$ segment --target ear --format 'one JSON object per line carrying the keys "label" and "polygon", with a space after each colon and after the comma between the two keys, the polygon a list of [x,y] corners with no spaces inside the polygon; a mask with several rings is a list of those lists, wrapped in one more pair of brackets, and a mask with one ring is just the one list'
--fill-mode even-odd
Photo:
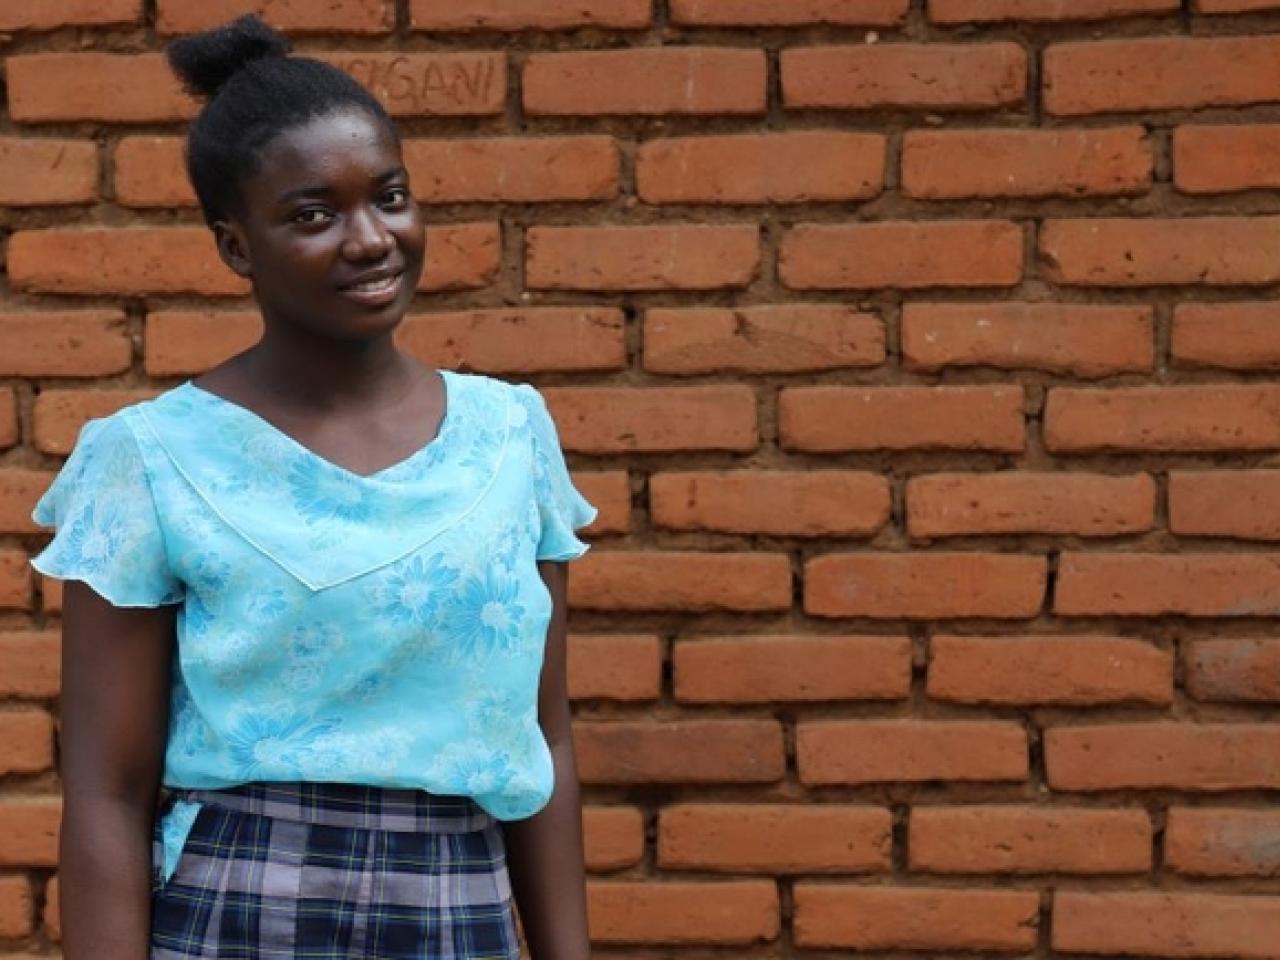
{"label": "ear", "polygon": [[213,231],[218,252],[224,263],[234,272],[244,278],[252,278],[252,266],[247,240],[242,228],[233,220],[219,220],[210,225]]}

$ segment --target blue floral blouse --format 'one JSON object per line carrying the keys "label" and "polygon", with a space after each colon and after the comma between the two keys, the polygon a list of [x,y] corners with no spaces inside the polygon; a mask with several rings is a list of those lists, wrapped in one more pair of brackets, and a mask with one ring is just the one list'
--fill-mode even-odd
{"label": "blue floral blouse", "polygon": [[[537,390],[482,376],[443,371],[447,407],[436,438],[407,458],[370,476],[357,475],[315,454],[252,412],[189,382],[85,426],[66,464],[32,514],[39,524],[56,527],[56,536],[31,563],[49,577],[81,580],[118,607],[180,604],[164,785],[179,788],[219,788],[251,781],[340,781],[469,796],[499,820],[529,817],[547,803],[554,783],[550,754],[537,720],[537,688],[552,603],[535,561],[574,559],[589,549],[574,533],[597,514],[570,481],[553,422]],[[174,859],[198,806],[180,800],[165,827],[167,861]]]}

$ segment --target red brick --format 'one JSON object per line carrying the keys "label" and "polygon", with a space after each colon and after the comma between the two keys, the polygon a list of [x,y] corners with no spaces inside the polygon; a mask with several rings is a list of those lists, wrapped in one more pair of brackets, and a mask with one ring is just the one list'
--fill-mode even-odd
{"label": "red brick", "polygon": [[974,386],[919,386],[877,387],[826,386],[783,388],[779,401],[780,443],[785,449],[824,453],[860,450],[956,449],[1019,452],[1026,446],[1022,388],[1015,386]]}
{"label": "red brick", "polygon": [[878,195],[884,188],[886,139],[883,135],[826,131],[798,131],[785,133],[729,135],[650,140],[640,146],[635,159],[638,197],[648,203],[793,203],[867,199]]}
{"label": "red brick", "polygon": [[1045,593],[1047,570],[1045,557],[999,553],[934,551],[909,553],[832,553],[808,559],[804,571],[804,609],[810,616],[927,619],[970,617],[1001,618],[1031,618],[1040,611]]}
{"label": "red brick", "polygon": [[654,308],[645,311],[643,331],[643,367],[651,372],[684,375],[729,371],[749,373],[796,372],[880,365],[886,358],[884,323],[875,315],[837,304],[791,304],[722,308],[716,307]]}
{"label": "red brick", "polygon": [[26,551],[19,549],[13,550],[0,548],[0,609],[15,609],[30,610],[32,605],[32,592],[33,578]]}
{"label": "red brick", "polygon": [[650,509],[654,525],[677,530],[708,530],[731,533],[810,537],[845,536],[871,537],[890,520],[890,493],[888,479],[876,473],[836,470],[808,471],[739,470],[718,472],[676,472],[652,474],[649,481]]}
{"label": "red brick", "polygon": [[245,13],[255,12],[276,29],[300,32],[341,32],[370,34],[389,33],[394,24],[394,14],[390,0],[343,0],[342,4],[328,0],[157,0],[156,26],[163,33],[190,33],[215,27]]}
{"label": "red brick", "polygon": [[939,781],[1024,781],[1028,773],[1028,750],[1026,733],[1020,723],[999,721],[933,720],[815,720],[798,722],[796,732],[796,751],[800,780],[806,786]]}
{"label": "red brick", "polygon": [[1156,497],[1155,480],[1148,474],[1120,476],[1005,470],[996,472],[927,474],[909,478],[906,487],[907,524],[910,535],[917,538],[1024,533],[1068,534],[1089,537],[1116,536],[1153,529]]}
{"label": "red brick", "polygon": [[791,0],[783,5],[773,0],[671,0],[671,21],[676,24],[710,26],[793,26],[811,24],[866,26],[891,26],[903,22],[909,6],[909,0]]}
{"label": "red brick", "polygon": [[692,803],[664,807],[658,820],[658,865],[665,870],[689,869],[733,873],[879,873],[891,870],[892,814],[888,809],[865,806],[840,806],[832,804],[716,804]]}
{"label": "red brick", "polygon": [[144,351],[146,373],[152,376],[193,375],[207,370],[251,346],[259,340],[262,332],[261,316],[255,311],[196,310],[158,310],[148,315],[145,322]]}
{"label": "red brick", "polygon": [[1264,809],[1195,808],[1178,806],[1169,809],[1165,832],[1165,865],[1176,873],[1197,876],[1255,876],[1272,877],[1280,875],[1280,812]]}
{"label": "red brick", "polygon": [[741,385],[713,385],[683,388],[547,388],[542,392],[559,428],[561,441],[566,450],[595,454],[713,450],[748,452],[756,449],[759,442],[755,395],[749,387]]}
{"label": "red brick", "polygon": [[0,313],[0,376],[36,377],[95,377],[122,372],[130,368],[132,348],[123,311],[107,309]]}
{"label": "red brick", "polygon": [[781,723],[771,720],[639,720],[629,721],[580,722],[575,725],[578,772],[585,784],[655,784],[774,783],[786,773]]}
{"label": "red brick", "polygon": [[1168,789],[1209,792],[1280,787],[1280,769],[1273,760],[1280,747],[1280,730],[1274,724],[1242,723],[1219,724],[1161,721],[1154,722],[1101,724],[1082,727],[1060,727],[1047,730],[1044,737],[1048,784],[1055,790],[1096,791],[1123,789]]}
{"label": "red brick", "polygon": [[1201,701],[1241,701],[1280,702],[1280,640],[1265,638],[1232,638],[1198,641],[1190,644],[1185,655],[1186,685],[1192,696]]}
{"label": "red brick", "polygon": [[1275,0],[1195,0],[1195,8],[1197,12],[1204,14],[1242,13],[1267,10],[1280,9],[1280,3]]}
{"label": "red brick", "polygon": [[84,423],[90,419],[107,416],[128,405],[154,397],[160,391],[129,389],[79,390],[45,389],[37,395],[34,407],[34,446],[41,452],[59,455],[69,454]]}
{"label": "red brick", "polygon": [[1274,302],[1255,302],[1209,303],[1186,303],[1175,306],[1170,346],[1170,357],[1178,366],[1201,366],[1245,370],[1272,370],[1280,368],[1280,308]]}
{"label": "red brick", "polygon": [[533,226],[527,230],[526,284],[537,289],[603,291],[692,290],[747,286],[755,277],[760,265],[759,229],[751,224],[678,224],[643,226]]}
{"label": "red brick", "polygon": [[27,937],[33,930],[34,901],[29,881],[25,876],[0,876],[0,937],[9,938],[18,938]]}
{"label": "red brick", "polygon": [[18,442],[20,433],[18,421],[17,401],[13,388],[3,386],[0,390],[0,449],[14,445]]}
{"label": "red brick", "polygon": [[1078,20],[1100,20],[1124,16],[1178,12],[1180,8],[1180,0],[1072,0],[1068,4],[1058,0],[929,0],[929,18],[936,23],[960,23],[1017,21],[1050,22]]}
{"label": "red brick", "polygon": [[638,863],[643,858],[645,839],[643,812],[635,807],[601,806],[584,806],[583,811],[585,861],[588,870],[600,872],[622,869]]}
{"label": "red brick", "polygon": [[545,137],[444,140],[409,140],[404,143],[404,156],[415,196],[424,203],[489,202],[537,202],[611,199],[618,195],[620,155],[616,140],[608,136]]}
{"label": "red brick", "polygon": [[666,610],[703,611],[716,610],[754,612],[789,609],[791,605],[791,567],[786,555],[778,553],[703,553],[668,551],[649,548],[643,551],[594,551],[577,563],[570,581],[569,600],[574,608],[621,611]]}
{"label": "red brick", "polygon": [[1059,116],[1242,105],[1280,100],[1280,36],[1251,37],[1154,37],[1049,45],[1043,56],[1043,103],[1048,113]]}
{"label": "red brick", "polygon": [[1280,612],[1280,553],[1227,554],[1221,553],[1065,553],[1061,556],[1054,611],[1062,615],[1193,616],[1272,616]]}
{"label": "red brick", "polygon": [[1169,529],[1181,535],[1222,536],[1261,540],[1280,540],[1280,501],[1275,500],[1280,491],[1280,470],[1253,469],[1249,470],[1173,471],[1169,473]]}
{"label": "red brick", "polygon": [[184,120],[194,115],[196,103],[183,92],[161,53],[149,53],[128,55],[94,52],[28,54],[9,57],[6,63],[10,114],[15,123],[94,120],[112,123],[140,123]]}
{"label": "red brick", "polygon": [[677,640],[674,649],[674,692],[677,703],[730,703],[734,704],[907,698],[911,680],[911,639],[903,636],[751,636],[737,637],[704,637]]}
{"label": "red brick", "polygon": [[763,114],[766,104],[766,61],[763,49],[680,46],[561,52],[533,53],[527,57],[522,82],[524,110],[528,115],[678,115]]}
{"label": "red brick", "polygon": [[58,877],[55,875],[49,882],[46,888],[44,918],[44,924],[47,935],[55,942],[59,942],[61,938],[59,887]]}
{"label": "red brick", "polygon": [[585,528],[585,533],[590,537],[608,534],[628,532],[632,528],[631,515],[632,511],[630,481],[626,470],[607,471],[579,471],[572,474],[572,481],[587,500],[599,509],[597,519]]}
{"label": "red brick", "polygon": [[0,533],[42,533],[45,529],[35,524],[31,517],[31,513],[37,501],[52,482],[53,474],[47,471],[38,471],[12,467],[0,469]]}
{"label": "red brick", "polygon": [[892,43],[875,45],[795,47],[783,48],[780,59],[783,104],[787,108],[869,109],[896,108],[940,110],[984,110],[1023,103],[1027,88],[1027,56],[1022,47],[1013,43]]}
{"label": "red brick", "polygon": [[595,882],[587,885],[591,939],[594,944],[747,945],[776,939],[780,929],[780,907],[775,883],[764,881],[732,881],[709,883],[660,882]]}
{"label": "red brick", "polygon": [[625,318],[620,308],[585,306],[470,310],[408,317],[395,334],[398,345],[428,364],[493,373],[520,374],[556,370],[576,371],[617,370],[626,367]]}
{"label": "red brick", "polygon": [[858,950],[976,951],[989,952],[1030,951],[1036,943],[1039,897],[1034,891],[966,890],[798,883],[795,888],[795,944],[802,948],[852,948]]}
{"label": "red brick", "polygon": [[1049,281],[1068,286],[1127,287],[1200,284],[1269,284],[1280,280],[1280,264],[1266,254],[1270,245],[1280,244],[1280,216],[1210,217],[1158,219],[1099,218],[1047,220],[1041,230],[1039,247]]}
{"label": "red brick", "polygon": [[410,0],[410,20],[412,29],[435,31],[512,30],[554,30],[588,26],[615,29],[634,29],[648,26],[651,18],[651,3],[647,0],[511,0]]}
{"label": "red brick", "polygon": [[412,53],[365,51],[316,54],[319,58],[338,66],[376,94],[393,117],[439,116],[490,116],[502,113],[505,108],[507,85],[507,61],[503,51],[459,50]]}
{"label": "red brick", "polygon": [[1040,806],[985,805],[956,807],[915,807],[911,813],[908,845],[911,871],[946,874],[1117,874],[1146,872],[1151,865],[1152,831],[1149,817],[1143,810],[1105,810],[1069,809]]}
{"label": "red brick", "polygon": [[133,207],[152,207],[195,206],[196,198],[187,175],[183,156],[184,142],[182,138],[158,136],[130,136],[121,139],[113,154],[115,200],[121,205]]}
{"label": "red brick", "polygon": [[0,845],[0,867],[54,867],[58,861],[58,838],[62,804],[57,797],[21,797],[9,795],[0,800],[0,836],[5,839]]}
{"label": "red brick", "polygon": [[1001,287],[1017,285],[1023,274],[1023,229],[1016,223],[998,220],[958,220],[950,221],[837,224],[801,224],[788,230],[782,240],[778,266],[780,279],[789,289],[917,289],[937,287]]}
{"label": "red brick", "polygon": [[483,222],[432,225],[427,227],[427,254],[425,266],[417,288],[421,292],[434,292],[482,288],[495,282],[501,265],[501,227],[499,222]]}
{"label": "red brick", "polygon": [[1173,141],[1174,183],[1180,191],[1193,194],[1226,193],[1255,189],[1280,187],[1280,125],[1188,125],[1175,129]]}
{"label": "red brick", "polygon": [[1072,197],[1140,194],[1150,189],[1153,167],[1152,149],[1143,127],[1073,130],[996,130],[910,131],[904,138],[902,160],[902,191],[908,196],[925,199],[949,199],[983,197]]}
{"label": "red brick", "polygon": [[96,145],[91,142],[46,138],[0,137],[0,167],[6,171],[0,182],[0,204],[11,206],[27,206],[69,204],[91,202],[97,198],[98,162]]}
{"label": "red brick", "polygon": [[1173,452],[1218,452],[1238,450],[1267,450],[1280,446],[1280,388],[1272,384],[1210,384],[1181,386],[1092,389],[1051,389],[1046,402],[1044,436],[1046,449],[1060,454],[1109,451]]}
{"label": "red brick", "polygon": [[938,635],[931,639],[927,695],[938,700],[977,704],[1023,705],[1038,704],[1085,705],[1131,701],[1158,704],[1171,703],[1173,690],[1173,655],[1145,641],[1120,637],[1071,635],[1003,637],[958,636]]}
{"label": "red brick", "polygon": [[[50,769],[54,764],[53,743],[53,723],[50,714],[42,709],[26,709],[0,710],[0,775],[40,773]],[[0,905],[0,922],[3,918],[3,909]]]}
{"label": "red brick", "polygon": [[20,631],[0,633],[0,696],[33,699],[55,699],[60,691],[60,632],[56,630],[40,631]]}
{"label": "red brick", "polygon": [[1193,958],[1197,957],[1274,958],[1280,938],[1280,897],[1248,896],[1226,896],[1197,892],[1179,893],[1057,891],[1053,899],[1052,946],[1056,952],[1079,954],[1120,954],[1136,956]]}
{"label": "red brick", "polygon": [[31,30],[50,30],[65,26],[96,26],[137,23],[141,19],[143,10],[142,0],[41,0],[37,3],[11,3],[0,7],[0,30],[12,31]]}
{"label": "red brick", "polygon": [[575,634],[570,637],[568,647],[568,679],[570,696],[576,700],[654,701],[658,699],[661,689],[663,655],[660,638],[654,635],[587,635]]}
{"label": "red brick", "polygon": [[1154,367],[1153,311],[1148,306],[1006,303],[907,303],[902,310],[902,350],[904,366],[910,370],[936,370],[946,367],[986,366],[1012,370],[1034,369],[1081,378],[1104,377],[1126,372],[1151,372]]}
{"label": "red brick", "polygon": [[8,262],[10,281],[17,290],[42,293],[142,295],[146,294],[191,293],[214,295],[234,295],[247,293],[250,286],[222,263],[217,254],[211,232],[204,228],[187,227],[121,229],[79,228],[18,231],[9,242]]}

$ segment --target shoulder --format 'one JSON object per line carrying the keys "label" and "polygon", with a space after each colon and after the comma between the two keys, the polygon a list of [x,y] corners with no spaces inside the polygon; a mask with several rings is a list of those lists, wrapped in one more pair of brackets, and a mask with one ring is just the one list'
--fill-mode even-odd
{"label": "shoulder", "polygon": [[453,382],[460,385],[475,402],[495,410],[507,410],[514,415],[513,425],[520,426],[546,416],[546,406],[543,397],[532,385],[525,383],[515,383],[482,374],[449,372]]}

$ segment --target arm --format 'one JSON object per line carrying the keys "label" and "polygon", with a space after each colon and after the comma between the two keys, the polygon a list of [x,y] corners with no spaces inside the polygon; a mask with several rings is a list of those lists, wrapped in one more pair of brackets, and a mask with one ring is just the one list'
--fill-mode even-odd
{"label": "arm", "polygon": [[167,732],[171,659],[174,643],[176,606],[118,609],[80,581],[68,580],[64,589],[61,718],[61,764],[63,807],[60,841],[60,897],[64,960],[143,960],[149,955],[151,837]]}
{"label": "arm", "polygon": [[533,960],[586,960],[589,955],[586,916],[584,865],[579,786],[574,755],[566,675],[567,647],[567,565],[559,562],[539,562],[539,569],[554,601],[539,691],[539,720],[551,750],[555,773],[553,794],[547,806],[533,817],[504,824],[512,884],[523,928]]}

